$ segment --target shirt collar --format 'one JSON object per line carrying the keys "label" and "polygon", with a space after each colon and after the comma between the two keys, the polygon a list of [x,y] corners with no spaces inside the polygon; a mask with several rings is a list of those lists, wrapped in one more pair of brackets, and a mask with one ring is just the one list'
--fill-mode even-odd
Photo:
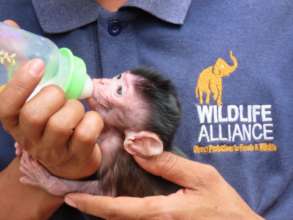
{"label": "shirt collar", "polygon": [[[32,0],[33,5],[36,12],[37,17],[43,30],[47,33],[61,33],[66,32],[90,23],[98,19],[98,15],[97,4],[95,0],[49,0]],[[167,22],[180,25],[183,24],[192,0],[146,0],[130,0],[121,8],[132,7],[141,9]]]}
{"label": "shirt collar", "polygon": [[191,0],[142,0],[129,0],[127,4],[122,7],[136,7],[141,9],[163,20],[174,24],[178,24],[182,25],[183,24],[189,8],[191,3]]}

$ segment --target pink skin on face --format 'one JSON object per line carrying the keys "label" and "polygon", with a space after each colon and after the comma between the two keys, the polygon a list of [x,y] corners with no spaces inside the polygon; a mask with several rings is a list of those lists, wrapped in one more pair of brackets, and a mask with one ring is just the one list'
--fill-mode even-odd
{"label": "pink skin on face", "polygon": [[126,98],[132,98],[135,94],[133,86],[136,77],[132,75],[132,74],[128,72],[123,73],[118,75],[112,78],[107,78],[95,79],[93,80],[94,86],[94,90],[93,97],[90,101],[90,106],[95,110],[99,112],[108,111],[113,107],[117,107],[119,108],[125,105]]}
{"label": "pink skin on face", "polygon": [[89,104],[92,109],[100,113],[103,118],[106,125],[117,127],[125,127],[125,118],[130,115],[133,120],[135,117],[135,123],[131,123],[131,121],[127,119],[127,125],[131,127],[135,125],[136,121],[143,121],[146,117],[148,110],[146,105],[138,95],[135,90],[135,82],[140,79],[138,76],[134,75],[127,71],[114,77],[110,79],[105,78],[101,79],[97,79],[93,80],[94,86],[94,91],[93,98],[89,98]]}

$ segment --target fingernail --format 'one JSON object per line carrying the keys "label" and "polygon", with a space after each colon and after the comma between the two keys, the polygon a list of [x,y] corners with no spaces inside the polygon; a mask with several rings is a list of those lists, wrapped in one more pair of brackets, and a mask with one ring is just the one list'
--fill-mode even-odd
{"label": "fingernail", "polygon": [[28,70],[31,75],[35,77],[38,77],[42,75],[44,71],[44,62],[40,59],[36,58],[38,59],[34,59],[30,61],[29,60],[28,66]]}
{"label": "fingernail", "polygon": [[18,24],[13,20],[9,19],[7,19],[3,21],[4,24],[14,27],[19,28]]}
{"label": "fingernail", "polygon": [[72,199],[72,198],[69,197],[71,196],[66,196],[64,200],[66,204],[67,204],[72,207],[77,208],[77,206]]}

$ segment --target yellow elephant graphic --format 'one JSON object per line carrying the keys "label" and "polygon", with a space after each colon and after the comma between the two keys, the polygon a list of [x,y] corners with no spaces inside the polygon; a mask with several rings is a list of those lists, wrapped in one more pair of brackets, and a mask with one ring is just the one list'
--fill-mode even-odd
{"label": "yellow elephant graphic", "polygon": [[222,78],[228,76],[237,69],[238,65],[238,61],[236,57],[233,55],[232,51],[230,51],[230,57],[233,63],[232,65],[229,65],[224,59],[220,58],[217,59],[214,65],[208,67],[203,70],[200,74],[198,78],[197,83],[195,90],[196,99],[197,98],[199,98],[199,102],[202,106],[204,94],[206,95],[205,99],[205,103],[208,104],[210,103],[210,97],[212,94],[214,101],[215,101],[217,105],[222,105],[222,90],[223,92]]}

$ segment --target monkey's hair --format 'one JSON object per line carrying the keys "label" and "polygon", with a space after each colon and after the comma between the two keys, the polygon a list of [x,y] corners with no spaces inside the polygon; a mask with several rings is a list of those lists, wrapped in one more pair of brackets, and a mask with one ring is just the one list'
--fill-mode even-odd
{"label": "monkey's hair", "polygon": [[140,76],[141,80],[137,81],[135,86],[136,90],[146,101],[150,106],[150,116],[144,125],[144,129],[156,133],[160,137],[164,144],[164,149],[168,151],[171,147],[171,143],[175,134],[177,128],[179,124],[181,115],[181,110],[177,95],[176,90],[174,86],[170,80],[164,77],[158,72],[152,69],[146,68],[138,68],[129,71],[135,75]]}

